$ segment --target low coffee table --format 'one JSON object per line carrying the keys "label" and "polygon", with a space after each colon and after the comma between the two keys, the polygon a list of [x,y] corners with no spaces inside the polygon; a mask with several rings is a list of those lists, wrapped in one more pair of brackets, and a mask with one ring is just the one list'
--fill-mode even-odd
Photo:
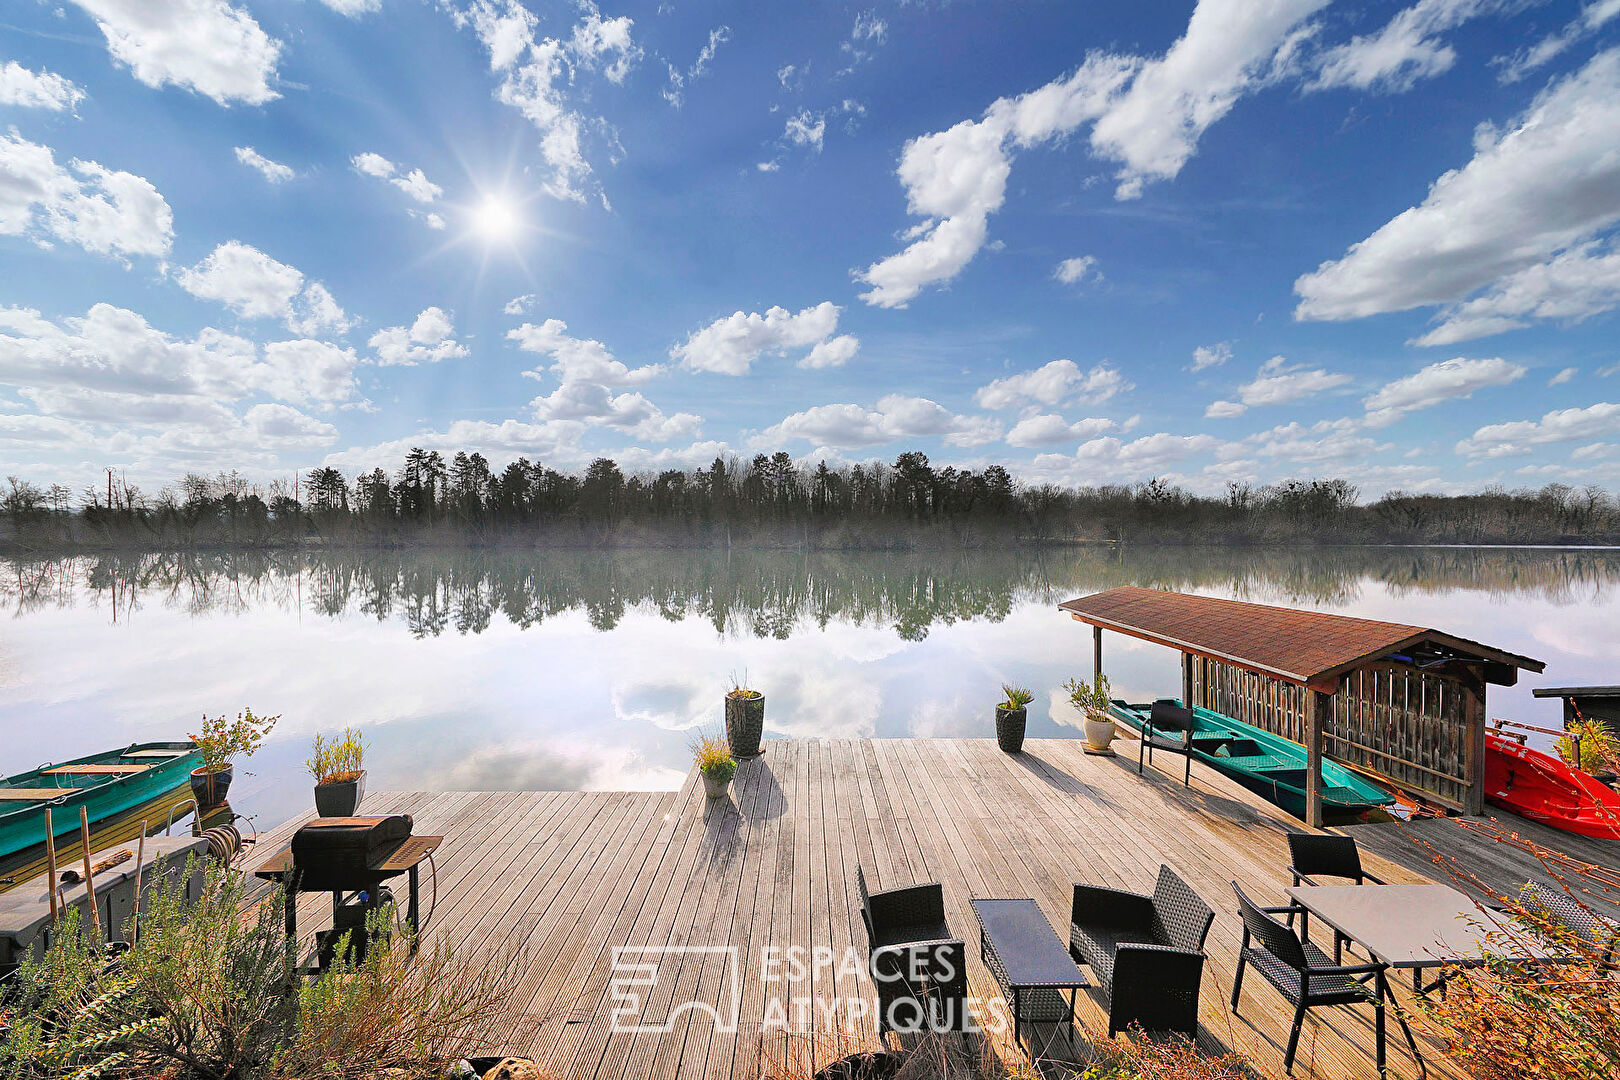
{"label": "low coffee table", "polygon": [[[1022,1021],[1055,1023],[1074,1018],[1078,990],[1091,985],[1032,898],[1013,899],[973,899],[971,903],[981,928],[981,957],[1009,999],[1014,1021],[1014,1039],[1019,1040]],[[1065,1003],[1060,991],[1071,990],[1070,999]]]}

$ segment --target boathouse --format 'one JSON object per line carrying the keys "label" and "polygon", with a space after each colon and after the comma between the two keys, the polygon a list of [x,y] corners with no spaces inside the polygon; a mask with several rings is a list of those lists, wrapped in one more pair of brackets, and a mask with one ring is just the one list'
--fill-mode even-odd
{"label": "boathouse", "polygon": [[1095,668],[1102,671],[1102,632],[1108,630],[1176,649],[1182,653],[1182,701],[1225,714],[1307,747],[1307,823],[1321,826],[1321,756],[1370,772],[1428,800],[1475,815],[1483,812],[1487,685],[1514,685],[1520,669],[1543,672],[1544,662],[1430,628],[1131,586],[1111,589],[1063,603],[1058,607],[1093,627]]}

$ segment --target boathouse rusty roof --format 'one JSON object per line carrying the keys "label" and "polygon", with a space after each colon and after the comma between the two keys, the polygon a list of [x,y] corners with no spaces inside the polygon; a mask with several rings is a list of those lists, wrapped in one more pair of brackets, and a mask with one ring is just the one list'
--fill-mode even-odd
{"label": "boathouse rusty roof", "polygon": [[1336,689],[1341,675],[1363,664],[1390,657],[1427,665],[1457,661],[1483,664],[1487,681],[1512,685],[1520,668],[1541,672],[1546,665],[1540,661],[1426,627],[1131,586],[1110,589],[1058,605],[1082,622],[1324,691]]}

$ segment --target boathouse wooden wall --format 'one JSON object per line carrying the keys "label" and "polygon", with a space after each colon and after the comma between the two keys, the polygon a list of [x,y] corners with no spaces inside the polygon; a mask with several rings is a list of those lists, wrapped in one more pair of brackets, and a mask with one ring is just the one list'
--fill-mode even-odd
{"label": "boathouse wooden wall", "polygon": [[[1371,769],[1410,791],[1456,809],[1478,814],[1482,808],[1485,707],[1481,682],[1381,660],[1353,670],[1344,676],[1323,723],[1323,753],[1337,761]],[[1183,655],[1192,667],[1192,699],[1200,705],[1299,743],[1306,743],[1306,688],[1213,659]]]}

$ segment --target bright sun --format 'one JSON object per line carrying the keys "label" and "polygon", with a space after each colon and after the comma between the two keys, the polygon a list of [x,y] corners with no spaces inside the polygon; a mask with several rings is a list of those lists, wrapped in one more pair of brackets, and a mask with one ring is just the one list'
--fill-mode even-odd
{"label": "bright sun", "polygon": [[512,241],[523,223],[517,208],[505,197],[492,195],[485,198],[483,202],[472,211],[471,220],[474,231],[488,241]]}

